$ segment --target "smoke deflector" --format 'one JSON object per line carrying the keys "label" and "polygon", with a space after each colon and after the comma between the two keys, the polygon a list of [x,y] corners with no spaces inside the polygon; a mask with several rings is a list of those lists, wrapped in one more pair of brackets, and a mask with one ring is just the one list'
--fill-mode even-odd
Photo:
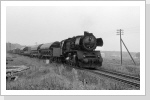
{"label": "smoke deflector", "polygon": [[103,42],[102,38],[98,38],[96,39],[97,43],[97,46],[103,46]]}

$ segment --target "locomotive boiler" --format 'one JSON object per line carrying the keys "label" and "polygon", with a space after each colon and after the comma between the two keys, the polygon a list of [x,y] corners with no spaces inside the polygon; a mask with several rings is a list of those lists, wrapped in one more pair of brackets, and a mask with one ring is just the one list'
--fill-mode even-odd
{"label": "locomotive boiler", "polygon": [[64,56],[65,62],[71,65],[76,65],[80,67],[95,68],[97,65],[97,67],[102,66],[103,59],[102,59],[100,51],[97,51],[95,50],[97,46],[103,46],[103,42],[102,38],[97,38],[91,33],[85,31],[84,34],[85,35],[78,36],[61,41],[62,55]]}

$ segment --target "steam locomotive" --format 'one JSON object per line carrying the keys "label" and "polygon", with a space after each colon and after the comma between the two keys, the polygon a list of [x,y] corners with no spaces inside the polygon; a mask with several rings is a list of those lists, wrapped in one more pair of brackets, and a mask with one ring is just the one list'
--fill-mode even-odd
{"label": "steam locomotive", "polygon": [[96,39],[94,35],[91,33],[85,31],[84,34],[85,35],[78,36],[61,41],[62,54],[65,59],[66,62],[71,65],[76,65],[82,67],[87,67],[89,68],[98,66],[102,66],[102,64],[103,60],[101,56],[100,51],[95,51],[96,47],[99,46],[103,46],[103,42],[102,38],[98,38]]}
{"label": "steam locomotive", "polygon": [[101,55],[100,51],[97,51],[95,50],[97,46],[103,46],[103,42],[102,38],[96,38],[93,34],[86,31],[84,31],[84,35],[77,36],[60,41],[61,42],[57,41],[51,43],[41,44],[36,46],[32,46],[30,49],[30,51],[29,55],[32,57],[45,58],[50,60],[50,62],[60,62],[68,64],[72,66],[75,66],[89,68],[96,68],[102,66],[103,59],[101,56]]}

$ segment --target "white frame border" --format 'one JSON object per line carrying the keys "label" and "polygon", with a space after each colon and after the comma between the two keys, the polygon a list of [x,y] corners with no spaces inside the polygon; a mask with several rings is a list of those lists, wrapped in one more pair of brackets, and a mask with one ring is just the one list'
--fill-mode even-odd
{"label": "white frame border", "polygon": [[[145,95],[145,1],[1,1],[1,49],[1,72],[1,95]],[[140,62],[140,66],[142,66],[140,69],[140,81],[141,87],[140,85],[140,90],[108,90],[110,91],[106,90],[35,90],[6,90],[6,7],[8,6],[140,6],[140,57],[141,61]]]}

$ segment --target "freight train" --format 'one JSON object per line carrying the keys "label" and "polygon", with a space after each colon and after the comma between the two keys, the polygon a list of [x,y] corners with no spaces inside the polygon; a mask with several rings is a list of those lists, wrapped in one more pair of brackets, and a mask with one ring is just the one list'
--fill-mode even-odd
{"label": "freight train", "polygon": [[86,31],[84,31],[84,35],[76,36],[61,41],[57,41],[50,43],[42,44],[30,47],[25,48],[22,50],[21,48],[20,53],[17,48],[17,52],[23,55],[27,55],[31,57],[43,58],[51,60],[49,61],[51,62],[59,62],[68,64],[72,66],[75,66],[89,68],[96,68],[102,66],[103,59],[100,52],[95,50],[97,46],[103,46],[103,42],[102,38],[96,38],[93,34]]}

